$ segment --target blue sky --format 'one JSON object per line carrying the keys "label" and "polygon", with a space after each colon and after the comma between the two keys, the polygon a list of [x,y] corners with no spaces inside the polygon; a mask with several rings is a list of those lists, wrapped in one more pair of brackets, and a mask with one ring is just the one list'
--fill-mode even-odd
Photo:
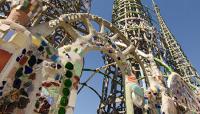
{"label": "blue sky", "polygon": [[[172,32],[175,36],[180,44],[181,44],[182,48],[190,61],[199,73],[200,73],[200,36],[200,20],[200,12],[199,14],[200,9],[199,4],[200,6],[200,0],[156,0],[156,1],[159,6],[161,10],[161,13]],[[77,106],[75,110],[75,114],[96,114],[96,110],[98,106],[99,103],[98,98],[95,94],[85,87],[80,93],[78,96],[77,102]],[[111,19],[112,10],[112,6],[113,0],[93,0],[92,5],[92,13],[110,21]],[[101,58],[99,52],[91,52],[86,55],[85,60],[85,64],[87,68],[95,68],[102,65],[103,63]],[[101,79],[102,81],[102,75],[98,75],[88,83],[90,85],[96,88],[100,93],[102,85]],[[83,77],[81,79],[82,83],[84,81],[89,74],[88,73],[84,73]],[[150,0],[143,0],[144,3],[150,7],[151,7]]]}

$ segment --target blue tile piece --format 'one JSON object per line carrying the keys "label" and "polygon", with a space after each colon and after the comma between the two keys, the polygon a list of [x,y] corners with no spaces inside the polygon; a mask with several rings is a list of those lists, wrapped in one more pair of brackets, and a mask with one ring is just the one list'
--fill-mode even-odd
{"label": "blue tile piece", "polygon": [[46,42],[44,41],[42,41],[41,44],[43,46],[48,46]]}
{"label": "blue tile piece", "polygon": [[60,75],[58,74],[55,76],[55,80],[60,80]]}
{"label": "blue tile piece", "polygon": [[52,61],[57,62],[59,61],[59,56],[55,55],[52,55],[51,58]]}
{"label": "blue tile piece", "polygon": [[2,81],[3,87],[6,83],[6,81]]}
{"label": "blue tile piece", "polygon": [[29,66],[33,67],[35,65],[37,61],[36,56],[32,55],[29,60],[28,62]]}
{"label": "blue tile piece", "polygon": [[29,68],[26,64],[25,69],[24,73],[26,74],[29,74],[33,72],[33,70],[30,66]]}
{"label": "blue tile piece", "polygon": [[19,89],[21,85],[21,80],[19,79],[15,79],[13,83],[13,88]]}
{"label": "blue tile piece", "polygon": [[3,36],[4,41],[8,42],[12,37],[15,33],[15,31],[14,30],[10,30],[5,34],[4,38]]}

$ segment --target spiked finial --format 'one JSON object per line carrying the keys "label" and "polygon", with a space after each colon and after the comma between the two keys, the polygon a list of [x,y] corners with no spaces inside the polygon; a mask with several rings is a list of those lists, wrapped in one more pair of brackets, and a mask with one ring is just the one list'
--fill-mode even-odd
{"label": "spiked finial", "polygon": [[155,0],[152,0],[153,6],[156,6]]}
{"label": "spiked finial", "polygon": [[154,9],[158,9],[159,11],[159,8],[155,1],[156,0],[152,0],[152,2]]}
{"label": "spiked finial", "polygon": [[153,4],[153,6],[157,6],[155,0],[151,0]]}
{"label": "spiked finial", "polygon": [[160,9],[159,8],[155,1],[156,0],[152,0],[152,3],[155,11],[158,16],[158,13],[160,13]]}

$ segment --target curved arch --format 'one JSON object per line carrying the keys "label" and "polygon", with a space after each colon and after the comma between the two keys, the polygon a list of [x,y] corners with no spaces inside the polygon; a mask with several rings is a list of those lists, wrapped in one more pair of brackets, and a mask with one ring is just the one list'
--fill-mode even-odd
{"label": "curved arch", "polygon": [[[89,42],[84,44],[85,41],[76,40],[78,41],[71,45],[71,51],[68,52],[69,58],[71,55],[71,58],[73,57],[73,59],[68,58],[70,59],[67,60],[68,57],[66,57],[65,54],[60,53],[59,55],[64,58],[63,59],[62,63],[64,64],[66,64],[70,61],[72,63],[73,63],[75,71],[74,70],[74,75],[80,77],[81,71],[83,66],[82,61],[84,55],[89,51],[93,50],[97,50],[102,51],[102,52],[107,54],[113,58],[116,62],[120,68],[124,77],[127,77],[131,75],[132,74],[131,71],[126,63],[125,58],[124,60],[123,54],[113,48],[106,48],[106,45],[99,47],[94,44],[95,45],[90,44]],[[72,104],[75,104],[75,100],[74,99],[70,99],[70,95],[69,97],[69,102],[71,102],[72,103],[67,106],[68,107],[67,110],[66,108],[67,112],[72,111],[69,113],[73,113],[74,105]],[[76,94],[77,90],[75,89],[71,89],[72,95]],[[59,51],[59,52],[63,52],[64,49],[68,47],[69,48],[68,46],[60,48]],[[78,53],[72,52],[77,49],[78,49],[77,52]],[[113,51],[112,52],[112,53],[109,52]],[[69,108],[70,106],[72,108]],[[64,55],[65,57],[63,57]]]}
{"label": "curved arch", "polygon": [[[34,47],[29,47],[30,40],[31,36],[30,32],[23,27],[15,23],[7,21],[1,20],[0,24],[4,24],[8,25],[13,29],[23,32],[20,36],[24,35],[23,39],[28,42],[24,47],[19,44],[22,42],[17,42],[17,45],[19,49],[18,51],[22,50],[22,54],[15,55],[20,63],[15,66],[19,67],[15,75],[16,80],[13,82],[14,88],[11,87],[14,91],[20,87],[19,83],[15,85],[15,83],[21,82],[25,85],[27,84],[25,80],[19,81],[23,71],[26,73],[24,77],[29,76],[34,79],[31,73],[33,69],[37,71],[39,68],[40,72],[36,75],[39,76],[43,73],[43,77],[40,81],[40,78],[37,78],[38,82],[33,84],[36,89],[39,85],[43,84],[42,81],[52,77],[48,76],[57,73],[63,76],[62,83],[49,82],[45,82],[46,85],[50,84],[55,86],[41,91],[46,92],[51,91],[52,96],[50,96],[50,100],[54,99],[54,100],[59,102],[53,103],[51,108],[56,110],[54,112],[64,113],[62,111],[72,114],[75,106],[77,91],[78,82],[79,82],[82,70],[83,64],[83,56],[88,52],[94,50],[98,50],[112,57],[120,68],[124,77],[124,84],[126,92],[126,99],[131,99],[131,89],[138,88],[134,86],[138,84],[135,76],[131,71],[131,67],[126,61],[126,57],[130,52],[141,65],[144,71],[147,71],[148,78],[151,85],[149,86],[158,84],[158,85],[162,86],[163,84],[162,80],[155,80],[154,78],[162,75],[156,65],[154,59],[163,65],[160,61],[155,59],[150,53],[146,54],[136,49],[119,30],[107,21],[97,16],[95,16],[90,14],[82,13],[72,14],[68,14],[62,15],[59,19],[50,21],[49,23],[45,23],[29,29],[33,35],[33,42],[36,46],[30,51],[34,51],[30,54],[26,53],[23,48],[28,49]],[[48,43],[45,39],[49,35],[59,26],[63,27],[68,34],[72,37],[72,41],[68,45],[64,44],[60,45],[58,50],[53,49],[50,44],[45,44]],[[47,51],[53,50],[53,52],[61,61],[51,61],[50,58],[55,60],[54,55],[52,56],[47,55],[34,50],[43,50],[41,46],[42,42],[46,47],[51,48]],[[31,93],[29,97],[26,93],[23,97],[28,97],[32,100],[30,104],[28,104],[32,106],[26,108],[25,113],[32,114],[33,104],[32,104],[35,99],[35,93],[39,90],[35,90],[35,92]],[[45,65],[38,65],[35,69],[35,66],[29,60],[35,61],[41,57],[35,57],[39,54],[36,53],[40,53],[43,58],[48,61],[43,62]],[[185,85],[187,84],[182,80],[178,74],[173,74],[171,84],[175,86],[177,80]],[[132,104],[127,106],[127,114],[133,113],[133,105],[135,102],[132,103],[131,100],[127,100],[125,104]],[[81,21],[86,26],[81,30],[77,30],[73,25],[73,23]],[[62,63],[62,69],[59,70],[54,66],[58,63]],[[98,32],[92,24],[92,21],[98,25],[100,29]],[[142,60],[147,60],[149,66],[144,66],[144,61]],[[17,91],[22,95],[24,87],[23,89]],[[48,67],[44,66],[47,64],[50,64],[51,67],[55,67],[52,69],[47,65]],[[185,93],[192,93],[189,89]],[[139,97],[135,97],[143,100],[140,95]],[[60,93],[55,95],[54,92],[58,92]],[[108,30],[111,34],[106,34]],[[134,79],[129,82],[129,78]],[[197,98],[194,94],[193,99]],[[25,63],[21,60],[26,60]],[[15,47],[16,46],[16,42],[14,42]],[[27,66],[27,60],[28,62],[29,66]],[[45,74],[42,70],[46,71]],[[12,97],[10,94],[7,96]],[[19,78],[17,73],[19,73]],[[196,105],[198,102],[196,100]],[[19,57],[16,56],[20,55]],[[170,68],[167,69],[171,70]],[[37,100],[36,103],[37,106]]]}
{"label": "curved arch", "polygon": [[[95,35],[99,33],[104,34],[106,34],[106,29],[109,29],[112,34],[112,36],[110,36],[110,39],[116,40],[120,40],[117,42],[122,42],[121,45],[125,45],[129,46],[130,44],[129,40],[112,24],[109,22],[105,20],[100,17],[86,13],[72,13],[70,14],[66,14],[61,16],[59,19],[50,21],[51,22],[41,24],[36,26],[29,29],[31,32],[33,34],[37,36],[39,35],[43,35],[45,37],[52,33],[55,29],[55,28],[60,26],[64,28],[70,35],[73,39],[73,41],[80,38],[80,37],[85,38],[93,37],[90,35]],[[77,30],[73,25],[72,23],[78,21],[82,21],[86,26],[87,35],[81,35],[80,32],[82,31]],[[96,22],[99,26],[100,30],[99,31],[95,31],[94,27],[92,25],[91,21],[92,21]]]}
{"label": "curved arch", "polygon": [[[37,73],[36,74],[37,78],[35,79],[39,82],[33,84],[34,88],[34,92],[31,92],[30,96],[27,96],[32,100],[23,112],[27,114],[32,114],[37,112],[33,112],[34,106],[34,102],[38,107],[37,97],[39,90],[36,89],[43,85],[55,85],[48,87],[44,88],[39,91],[46,92],[44,95],[48,96],[49,99],[53,99],[59,102],[53,102],[56,104],[52,104],[51,109],[55,109],[53,113],[65,110],[71,114],[73,114],[73,110],[75,106],[76,97],[77,91],[77,85],[79,81],[82,70],[83,64],[83,57],[88,51],[97,50],[101,51],[106,54],[112,57],[116,62],[122,72],[124,80],[124,84],[126,92],[126,99],[131,99],[131,92],[130,87],[133,83],[137,85],[137,81],[135,75],[131,71],[131,67],[126,62],[126,58],[125,56],[128,52],[133,50],[134,48],[122,33],[110,23],[103,19],[99,17],[89,14],[69,14],[61,16],[58,20],[49,21],[49,23],[45,23],[33,28],[29,29],[32,33],[32,41],[35,46],[27,48],[27,52],[29,49],[33,52],[31,53],[22,54],[22,56],[16,55],[21,57],[20,58],[26,59],[29,54],[31,59],[32,56],[32,60],[43,58],[45,61],[41,64],[36,67],[31,65]],[[72,36],[73,40],[72,44],[61,46],[58,50],[54,50],[48,42],[43,38],[52,33],[56,27],[63,26],[67,32]],[[72,23],[77,21],[82,21],[86,25],[85,29],[86,33],[82,33],[73,27]],[[45,81],[44,83],[41,81],[51,78],[54,74],[59,74],[63,78],[61,86],[57,83],[51,81]],[[126,104],[130,104],[126,106],[128,114],[133,112],[133,101],[127,100]],[[95,30],[93,26],[91,21],[95,21],[100,27],[100,31]],[[26,69],[28,73],[32,70],[25,64],[19,66]],[[60,61],[53,61],[49,59],[57,55]],[[62,64],[62,68],[58,70],[55,66],[58,62]],[[128,46],[129,47],[125,50],[118,48],[124,46]],[[45,47],[48,51],[44,53],[40,51]],[[111,34],[107,35],[105,31],[109,30]],[[70,71],[73,75],[67,74],[66,71]],[[70,90],[70,94],[66,95],[66,91]],[[132,81],[127,80],[131,76]],[[26,79],[21,81],[25,84]],[[47,53],[54,53],[54,55],[51,54],[50,55]],[[68,98],[69,102],[67,104],[66,102]],[[30,39],[26,39],[24,40],[30,41]],[[59,95],[54,93],[59,92]],[[63,95],[63,90],[65,92]],[[29,65],[32,63],[28,63]],[[64,76],[69,75],[71,76]]]}
{"label": "curved arch", "polygon": [[[68,45],[61,46],[58,50],[58,54],[63,65],[65,67],[68,65],[73,64],[73,69],[65,68],[63,75],[65,75],[65,72],[70,70],[74,75],[70,78],[64,77],[63,81],[67,81],[70,83],[74,81],[75,85],[74,87],[70,85],[70,92],[71,94],[67,97],[61,97],[57,98],[61,104],[56,105],[51,108],[56,108],[60,107],[60,110],[56,110],[56,112],[62,111],[66,104],[62,102],[63,98],[64,100],[69,99],[69,102],[66,109],[67,113],[73,114],[73,110],[75,106],[75,99],[77,92],[77,83],[80,77],[83,65],[83,57],[88,51],[97,50],[101,51],[106,54],[112,57],[116,62],[120,68],[124,77],[124,84],[126,92],[126,98],[131,99],[131,92],[129,88],[133,84],[137,84],[136,77],[132,73],[130,67],[126,62],[126,58],[125,55],[130,51],[134,50],[134,48],[122,33],[115,27],[107,21],[99,17],[89,14],[79,13],[77,14],[69,14],[63,15],[58,19],[30,29],[31,32],[36,35],[40,34],[46,36],[52,32],[56,27],[61,26],[68,32],[73,39],[72,43]],[[86,25],[85,29],[86,33],[80,31],[73,27],[72,23],[77,21],[82,21]],[[127,113],[133,113],[133,101],[127,100]],[[96,22],[99,26],[100,30],[98,31],[96,30],[91,21]],[[66,87],[66,83],[63,83],[61,87],[60,95],[63,95],[62,90]],[[134,82],[131,82],[127,79],[129,76],[134,77]],[[122,50],[118,47],[123,47],[124,45],[129,47],[125,50]],[[112,34],[105,35],[107,30]],[[47,29],[41,29],[41,27],[45,28]]]}

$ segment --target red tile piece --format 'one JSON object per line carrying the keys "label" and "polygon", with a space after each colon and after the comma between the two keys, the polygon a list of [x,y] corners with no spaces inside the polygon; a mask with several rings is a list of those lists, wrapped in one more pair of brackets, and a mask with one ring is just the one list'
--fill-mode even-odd
{"label": "red tile piece", "polygon": [[1,72],[9,60],[12,55],[12,54],[4,50],[0,49],[0,72]]}
{"label": "red tile piece", "polygon": [[27,62],[28,58],[27,56],[23,56],[19,62],[20,65],[23,65]]}
{"label": "red tile piece", "polygon": [[29,76],[29,79],[34,80],[36,79],[36,75],[37,74],[33,73]]}

